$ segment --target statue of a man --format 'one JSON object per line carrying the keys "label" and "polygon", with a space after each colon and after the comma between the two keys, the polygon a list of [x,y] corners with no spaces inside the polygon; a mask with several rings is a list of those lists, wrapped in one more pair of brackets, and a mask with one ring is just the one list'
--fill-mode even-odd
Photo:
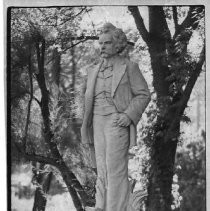
{"label": "statue of a man", "polygon": [[94,144],[97,171],[96,194],[96,201],[95,210],[100,211],[128,211],[129,192],[128,169],[128,153],[129,147],[136,145],[136,127],[144,111],[150,100],[150,95],[147,84],[139,69],[138,64],[134,63],[124,56],[122,56],[127,46],[127,39],[125,33],[110,23],[106,23],[102,28],[102,32],[99,37],[100,53],[102,60],[100,65],[88,72],[88,76],[85,97],[85,107],[83,123],[81,129],[82,143],[87,144]]}

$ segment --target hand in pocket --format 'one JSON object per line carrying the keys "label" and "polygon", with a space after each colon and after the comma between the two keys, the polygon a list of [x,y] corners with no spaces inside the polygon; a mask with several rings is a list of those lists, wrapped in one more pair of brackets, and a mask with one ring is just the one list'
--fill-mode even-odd
{"label": "hand in pocket", "polygon": [[126,127],[130,125],[131,123],[131,119],[124,113],[120,113],[117,121],[117,124],[120,126]]}

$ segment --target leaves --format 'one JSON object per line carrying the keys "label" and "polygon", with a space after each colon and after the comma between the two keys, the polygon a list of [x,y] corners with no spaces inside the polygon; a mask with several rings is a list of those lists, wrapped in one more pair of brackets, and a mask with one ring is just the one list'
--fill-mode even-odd
{"label": "leaves", "polygon": [[203,137],[198,134],[193,137],[188,137],[190,143],[186,144],[183,148],[178,150],[176,164],[176,170],[178,177],[179,187],[180,185],[179,192],[183,199],[181,202],[181,209],[185,210],[188,209],[195,211],[198,210],[203,210],[205,206],[205,183],[205,137]]}
{"label": "leaves", "polygon": [[[86,36],[95,36],[96,29],[81,29],[80,24],[82,16],[85,12],[86,7],[56,7],[54,8],[12,8],[11,13],[11,73],[12,78],[11,85],[11,93],[14,100],[12,104],[12,129],[13,141],[21,142],[24,132],[26,105],[28,101],[29,82],[28,75],[28,54],[31,52],[34,92],[34,96],[41,102],[41,94],[35,76],[39,72],[34,44],[39,43],[44,39],[46,43],[45,49],[44,74],[50,97],[50,114],[51,128],[54,134],[53,140],[66,163],[78,177],[90,195],[94,196],[94,182],[96,176],[91,169],[87,167],[87,160],[84,159],[86,151],[78,144],[80,139],[79,134],[79,129],[83,114],[83,105],[85,86],[86,71],[92,69],[99,60],[98,50],[95,45],[94,41],[90,40],[84,42]],[[181,30],[180,26],[188,15],[189,7],[176,7],[177,11],[177,28],[178,32],[174,32],[174,36],[170,37],[169,34],[174,30],[172,22],[173,12],[172,7],[164,7],[168,27],[161,31],[160,36],[164,44],[165,49],[153,55],[160,60],[161,69],[157,74],[159,76],[163,73],[164,77],[160,77],[157,84],[161,85],[164,84],[167,90],[165,95],[160,95],[154,92],[154,87],[151,81],[154,76],[151,64],[152,56],[150,47],[143,40],[138,31],[130,28],[126,32],[128,39],[135,42],[135,46],[130,54],[131,59],[139,63],[140,69],[149,83],[150,90],[153,92],[152,96],[152,100],[138,127],[138,145],[133,151],[131,162],[135,168],[130,170],[131,177],[137,179],[137,183],[145,187],[148,182],[149,169],[151,165],[149,157],[153,143],[161,140],[164,136],[169,123],[171,123],[169,114],[175,114],[180,99],[192,73],[195,69],[198,61],[198,57],[199,48],[203,46],[204,26],[203,16],[199,13],[192,12],[193,26],[188,26]],[[43,123],[40,110],[40,105],[33,99],[29,131],[29,137],[27,148],[28,152],[38,152],[41,154],[51,155],[49,149],[44,142]],[[182,115],[178,120],[190,123],[190,119],[186,115]],[[62,180],[58,171],[53,168],[52,170],[60,181]],[[197,24],[197,36],[193,34],[194,28]],[[80,37],[80,40],[76,40],[76,36]],[[160,45],[159,41],[153,44]],[[158,47],[151,50],[161,49]],[[193,43],[197,43],[196,47]]]}

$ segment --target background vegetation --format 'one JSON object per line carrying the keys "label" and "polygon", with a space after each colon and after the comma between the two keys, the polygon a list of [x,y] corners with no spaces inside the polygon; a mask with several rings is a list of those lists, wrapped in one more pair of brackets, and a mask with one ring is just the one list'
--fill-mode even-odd
{"label": "background vegetation", "polygon": [[129,40],[135,44],[130,50],[130,59],[138,62],[141,70],[149,84],[152,95],[152,100],[138,126],[138,146],[130,150],[129,176],[136,194],[146,190],[147,194],[144,198],[138,197],[135,203],[136,209],[151,211],[157,210],[166,211],[172,210],[191,211],[205,211],[205,64],[204,7],[198,6],[174,7],[160,6],[142,7],[130,6],[128,7],[62,7],[40,8],[10,8],[8,12],[10,16],[10,39],[8,43],[9,50],[7,79],[9,107],[8,114],[9,118],[8,129],[11,135],[8,140],[10,144],[11,160],[11,206],[12,210],[75,210],[80,211],[94,206],[96,170],[89,167],[88,152],[80,143],[80,128],[82,120],[86,73],[95,64],[99,62],[97,43],[97,31],[102,24],[99,17],[103,16],[114,24],[123,28]]}

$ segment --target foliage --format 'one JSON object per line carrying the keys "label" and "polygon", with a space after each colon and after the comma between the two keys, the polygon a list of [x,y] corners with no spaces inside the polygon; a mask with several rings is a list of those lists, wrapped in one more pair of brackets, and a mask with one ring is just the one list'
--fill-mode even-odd
{"label": "foliage", "polygon": [[[79,26],[79,22],[83,13],[88,10],[86,7],[68,8],[61,8],[15,8],[11,9],[11,79],[11,92],[12,98],[11,105],[12,111],[11,115],[12,125],[12,152],[19,151],[13,155],[14,159],[20,157],[25,159],[24,155],[30,155],[26,157],[35,161],[37,156],[46,157],[49,162],[57,166],[55,159],[52,155],[52,146],[55,146],[56,154],[63,159],[63,166],[66,163],[71,172],[71,178],[75,174],[81,183],[93,189],[94,185],[89,182],[95,180],[95,175],[92,169],[87,168],[82,155],[82,150],[79,144],[79,126],[80,122],[77,122],[79,113],[81,113],[76,105],[75,97],[80,88],[81,83],[79,79],[81,74],[78,70],[81,68],[83,60],[81,59],[86,53],[91,43],[83,47],[82,41],[75,43],[75,36],[82,33]],[[46,114],[48,108],[50,112],[50,129],[53,134],[52,140],[46,139]],[[50,99],[49,103],[43,109],[45,97],[43,91],[43,85],[46,84]],[[63,172],[56,173],[55,167],[50,169],[46,166],[42,173],[53,172],[58,179],[60,173],[67,174]],[[44,76],[41,85],[40,78],[43,70]],[[24,153],[20,153],[20,146],[23,150],[25,149]],[[81,184],[75,179],[78,185]],[[43,69],[41,67],[43,61]],[[89,177],[93,179],[86,179]]]}
{"label": "foliage", "polygon": [[[12,8],[11,13],[11,119],[12,156],[14,160],[24,159],[16,151],[15,143],[22,143],[26,133],[27,112],[29,107],[31,89],[33,93],[33,98],[30,108],[30,113],[26,151],[33,154],[46,155],[53,160],[49,147],[45,142],[41,109],[41,94],[36,77],[40,70],[38,66],[36,50],[34,43],[38,42],[41,49],[41,40],[45,39],[45,53],[44,70],[45,80],[50,98],[49,106],[50,114],[50,127],[53,133],[53,140],[68,167],[75,174],[87,193],[93,197],[96,174],[91,169],[87,167],[88,163],[85,159],[85,150],[79,143],[80,137],[79,130],[83,114],[83,107],[86,71],[99,61],[98,51],[93,40],[84,40],[84,35],[95,35],[95,29],[89,31],[81,29],[80,24],[82,15],[90,9],[83,7],[54,7],[52,8]],[[130,54],[131,60],[138,62],[141,70],[149,84],[152,95],[152,100],[142,118],[142,122],[138,126],[138,146],[131,151],[130,170],[130,177],[137,180],[136,190],[145,190],[148,186],[151,167],[151,161],[149,157],[152,153],[153,144],[161,141],[165,134],[166,123],[171,123],[169,114],[175,114],[179,100],[184,96],[184,91],[199,61],[199,56],[204,43],[204,18],[202,12],[193,15],[198,16],[199,23],[195,30],[194,25],[185,29],[177,36],[172,7],[162,7],[171,35],[170,41],[167,30],[161,32],[161,39],[165,40],[166,51],[152,54],[151,46],[136,29],[128,29],[126,33],[129,40],[135,42],[135,46]],[[178,161],[182,163],[181,173],[176,173],[174,177],[178,176],[178,181],[174,181],[172,188],[174,194],[174,207],[179,201],[179,195],[183,197],[181,206],[184,210],[190,208],[190,200],[195,202],[194,198],[200,199],[204,189],[204,183],[203,172],[192,177],[191,172],[200,170],[204,157],[202,144],[194,143],[187,150],[178,153]],[[52,183],[54,190],[50,190],[50,194],[58,193],[67,190],[60,173],[56,168],[50,165],[45,165],[44,172],[54,172],[54,179]],[[180,26],[187,16],[190,8],[186,7],[177,7],[178,23]],[[154,55],[163,69],[155,74],[153,65]],[[177,120],[186,122],[190,120],[186,113],[181,112],[181,117]],[[167,94],[160,94],[157,87],[163,84],[167,84],[164,88]],[[167,68],[167,73],[163,79],[159,77]],[[195,184],[201,183],[194,193]],[[32,88],[30,81],[30,70],[32,74]],[[175,133],[176,139],[181,133]],[[83,36],[79,41],[75,38]],[[195,192],[201,192],[198,197]],[[192,153],[193,159],[189,158]],[[196,154],[199,150],[198,158]]]}
{"label": "foliage", "polygon": [[[152,117],[148,123],[150,125],[144,133],[146,134],[144,139],[150,148],[150,167],[148,177],[148,189],[147,210],[171,210],[172,199],[171,190],[173,194],[178,191],[173,183],[173,173],[176,150],[180,135],[180,126],[182,121],[189,122],[190,120],[185,111],[196,81],[199,75],[202,71],[203,64],[205,60],[205,50],[203,37],[204,31],[203,25],[204,21],[204,7],[200,6],[180,7],[173,6],[167,7],[159,6],[153,7],[149,7],[149,31],[145,26],[143,19],[138,8],[134,6],[129,6],[128,8],[134,18],[138,30],[142,38],[146,43],[150,57],[153,76],[153,84],[155,93],[154,97],[154,101],[156,108],[156,112],[150,112]],[[199,35],[196,40],[199,45],[189,45],[196,31]],[[192,46],[194,47],[192,52]]]}
{"label": "foliage", "polygon": [[206,173],[205,166],[205,133],[203,130],[201,135],[194,136],[191,141],[191,142],[181,149],[178,152],[176,156],[176,173],[178,176],[179,192],[182,197],[181,203],[180,210],[187,211],[189,210],[194,211],[205,211],[205,200],[206,182],[205,177]]}

